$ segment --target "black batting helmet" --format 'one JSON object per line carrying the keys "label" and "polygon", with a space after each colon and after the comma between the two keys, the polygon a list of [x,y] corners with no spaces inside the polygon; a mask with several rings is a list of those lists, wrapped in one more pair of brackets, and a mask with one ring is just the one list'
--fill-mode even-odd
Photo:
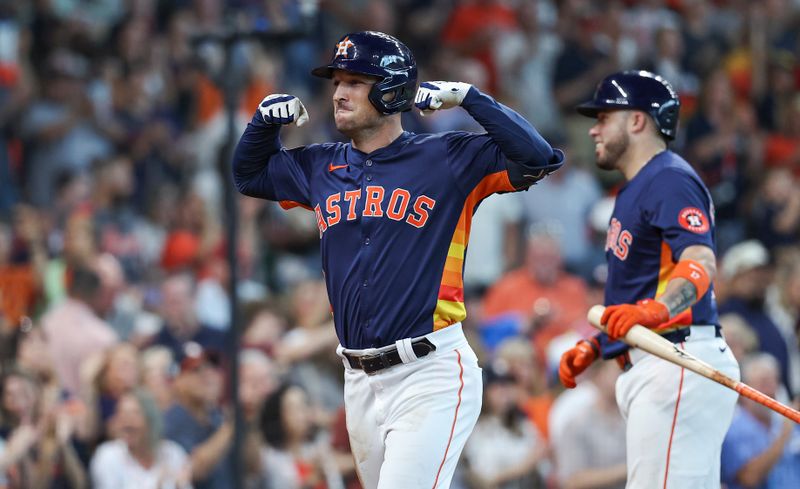
{"label": "black batting helmet", "polygon": [[595,118],[600,110],[640,110],[649,114],[654,120],[661,134],[669,140],[675,139],[680,105],[679,98],[670,83],[663,78],[651,72],[640,70],[629,70],[610,75],[600,82],[595,92],[592,100],[577,106],[577,110],[580,114]]}
{"label": "black batting helmet", "polygon": [[351,72],[374,76],[379,78],[370,91],[368,97],[373,106],[381,113],[387,115],[409,110],[412,108],[417,89],[417,71],[415,59],[408,47],[392,36],[380,32],[364,31],[345,35],[337,42],[331,63],[311,70],[313,75],[331,79],[333,70],[339,69]]}

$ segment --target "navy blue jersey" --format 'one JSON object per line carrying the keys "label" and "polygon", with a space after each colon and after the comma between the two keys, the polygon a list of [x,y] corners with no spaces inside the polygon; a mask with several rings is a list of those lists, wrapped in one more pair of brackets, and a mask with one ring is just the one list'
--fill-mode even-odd
{"label": "navy blue jersey", "polygon": [[[612,305],[635,302],[642,299],[658,297],[664,292],[669,278],[682,252],[691,245],[703,245],[715,250],[713,206],[709,192],[696,173],[687,162],[667,149],[654,157],[619,191],[609,226],[605,250],[608,266],[608,279],[605,289],[605,305]],[[675,326],[694,324],[717,325],[718,319],[712,283],[711,289],[686,313],[680,316]]]}
{"label": "navy blue jersey", "polygon": [[[387,146],[366,155],[348,143],[317,144],[291,149],[281,148],[277,126],[266,126],[257,113],[241,139],[234,160],[234,175],[238,189],[245,194],[281,202],[284,207],[301,206],[314,212],[321,237],[322,265],[339,341],[344,347],[356,349],[385,346],[403,338],[421,336],[465,319],[462,272],[472,216],[480,201],[492,193],[518,190],[509,177],[510,154],[525,151],[528,163],[541,166],[561,162],[564,153],[552,149],[526,121],[512,111],[472,88],[461,105],[493,135],[458,132],[420,135],[406,132]],[[501,130],[509,141],[498,142],[497,132]]]}

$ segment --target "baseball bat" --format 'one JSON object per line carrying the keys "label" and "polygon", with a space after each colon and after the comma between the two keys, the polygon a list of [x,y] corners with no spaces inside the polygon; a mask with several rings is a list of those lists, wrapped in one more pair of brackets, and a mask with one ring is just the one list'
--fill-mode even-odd
{"label": "baseball bat", "polygon": [[[710,365],[690,354],[675,344],[649,329],[639,325],[634,325],[622,340],[632,347],[638,348],[665,360],[678,365],[707,378],[733,390],[745,397],[761,404],[800,424],[800,412],[745,384],[729,377],[715,369]],[[604,332],[605,328],[600,322],[605,308],[599,304],[591,307],[587,315],[589,322],[596,328]]]}

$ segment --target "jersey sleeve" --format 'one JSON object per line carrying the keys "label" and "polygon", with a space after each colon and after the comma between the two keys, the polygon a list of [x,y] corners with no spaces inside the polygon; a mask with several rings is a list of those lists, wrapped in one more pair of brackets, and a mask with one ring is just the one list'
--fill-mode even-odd
{"label": "jersey sleeve", "polygon": [[316,161],[323,152],[322,145],[313,145],[291,149],[283,148],[279,136],[280,126],[268,126],[256,115],[248,125],[235,150],[233,161],[233,170],[234,182],[238,190],[245,195],[277,201],[284,207],[301,206],[310,207],[310,175]]}
{"label": "jersey sleeve", "polygon": [[448,163],[453,173],[457,186],[467,195],[480,184],[485,188],[485,195],[497,192],[510,192],[516,190],[510,181],[507,170],[507,160],[498,146],[487,134],[478,134],[463,132],[447,133],[445,137],[448,147]]}
{"label": "jersey sleeve", "polygon": [[671,169],[666,169],[653,178],[653,183],[648,189],[643,208],[649,224],[660,230],[663,238],[672,251],[672,257],[675,262],[685,248],[694,245],[704,245],[713,249],[713,207],[710,196],[700,182],[687,173]]}

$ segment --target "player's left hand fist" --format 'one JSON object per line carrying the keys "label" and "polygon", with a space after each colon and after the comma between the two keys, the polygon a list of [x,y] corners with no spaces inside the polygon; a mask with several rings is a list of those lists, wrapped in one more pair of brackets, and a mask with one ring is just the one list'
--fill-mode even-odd
{"label": "player's left hand fist", "polygon": [[309,118],[307,110],[299,99],[293,95],[285,94],[274,94],[266,96],[259,105],[258,109],[266,123],[270,125],[286,125],[294,123],[299,127],[306,123]]}
{"label": "player's left hand fist", "polygon": [[600,322],[606,326],[607,334],[613,339],[623,338],[631,328],[637,324],[649,328],[655,328],[670,320],[668,308],[663,303],[650,299],[646,299],[637,302],[636,304],[625,304],[610,306],[606,307]]}
{"label": "player's left hand fist", "polygon": [[436,110],[447,109],[455,107],[461,104],[472,85],[460,82],[433,81],[421,83],[415,98],[415,105],[421,112],[423,116]]}
{"label": "player's left hand fist", "polygon": [[558,373],[560,381],[565,387],[570,388],[576,387],[576,377],[589,367],[599,356],[599,345],[596,338],[591,338],[578,341],[574,347],[563,353],[560,360]]}

